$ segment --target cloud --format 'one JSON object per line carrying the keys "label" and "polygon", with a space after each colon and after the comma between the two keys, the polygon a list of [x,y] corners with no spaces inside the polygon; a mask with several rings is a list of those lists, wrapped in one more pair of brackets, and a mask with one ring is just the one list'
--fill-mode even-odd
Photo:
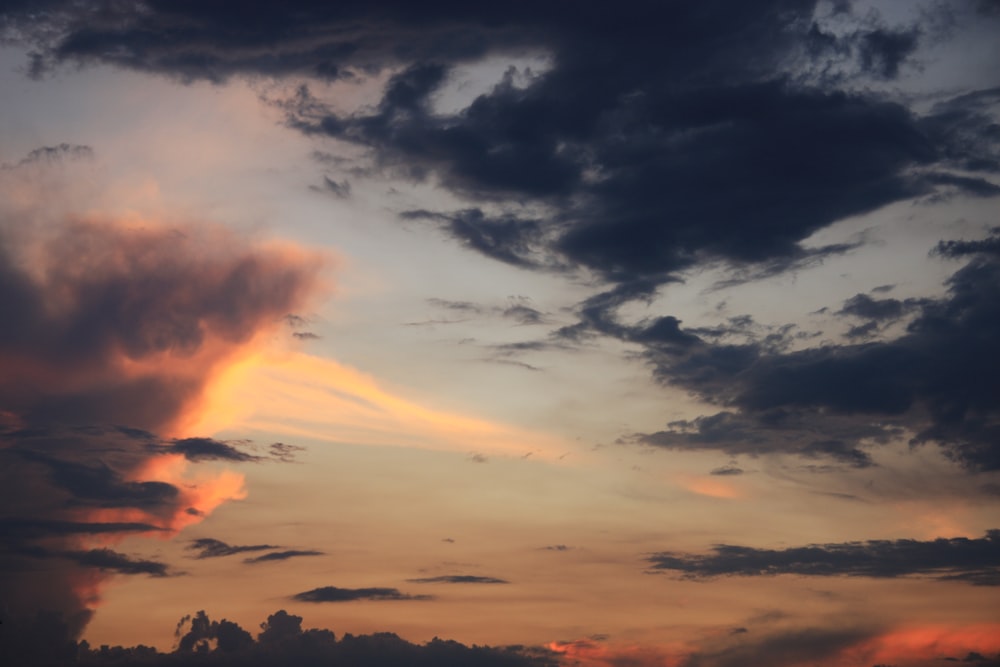
{"label": "cloud", "polygon": [[735,465],[730,464],[730,465],[723,466],[712,469],[709,474],[717,476],[735,476],[744,474],[744,470]]}
{"label": "cloud", "polygon": [[994,399],[998,392],[999,360],[990,341],[1000,336],[1000,263],[992,252],[995,235],[983,240],[940,245],[943,254],[966,257],[967,263],[947,280],[947,294],[941,298],[902,301],[852,297],[841,312],[878,322],[912,314],[904,332],[895,339],[867,343],[833,344],[787,352],[763,338],[713,342],[671,321],[665,326],[625,325],[615,320],[612,308],[597,307],[590,326],[627,340],[641,340],[655,376],[664,383],[680,387],[725,409],[690,420],[676,420],[659,432],[640,434],[621,440],[671,449],[712,449],[734,454],[793,453],[812,458],[829,458],[858,468],[873,465],[869,449],[913,433],[911,444],[936,443],[946,455],[970,471],[1000,469],[996,434],[1000,431],[1000,412]]}
{"label": "cloud", "polygon": [[0,164],[0,170],[11,170],[35,163],[49,163],[56,162],[66,159],[91,159],[94,155],[94,151],[90,146],[64,143],[53,146],[45,146],[32,150],[23,158],[15,164],[11,165],[6,163]]}
{"label": "cloud", "polygon": [[193,438],[174,439],[172,443],[162,448],[163,451],[181,454],[188,460],[194,462],[213,460],[236,462],[253,462],[262,460],[261,457],[249,454],[226,442],[203,437],[191,437]]}
{"label": "cloud", "polygon": [[827,627],[823,628],[797,628],[770,633],[763,637],[745,641],[745,635],[734,635],[721,647],[702,647],[680,663],[680,667],[736,667],[749,664],[758,664],[776,667],[788,667],[805,664],[832,665],[850,650],[878,636],[878,629],[854,627]]}
{"label": "cloud", "polygon": [[413,583],[439,583],[462,584],[466,583],[479,584],[506,584],[511,582],[498,578],[468,575],[445,575],[432,577],[408,579],[407,581]]}
{"label": "cloud", "polygon": [[[310,135],[330,137],[370,150],[372,172],[437,183],[465,202],[453,211],[412,210],[402,217],[429,220],[468,248],[508,264],[544,270],[588,269],[610,281],[659,280],[705,261],[783,271],[814,251],[802,244],[812,233],[842,219],[943,188],[980,195],[991,195],[990,183],[975,174],[995,172],[998,142],[974,140],[986,130],[988,91],[956,96],[923,115],[852,82],[895,79],[927,46],[950,38],[924,14],[921,24],[892,24],[876,13],[837,12],[837,30],[820,24],[814,1],[768,0],[751,8],[734,0],[713,0],[704,8],[630,2],[612,17],[600,3],[580,3],[572,14],[522,1],[500,7],[423,2],[419,13],[397,1],[328,7],[311,3],[256,8],[243,19],[217,8],[192,4],[173,8],[117,6],[99,12],[71,3],[53,2],[48,12],[6,11],[12,37],[32,46],[36,73],[66,62],[99,62],[191,80],[223,81],[234,75],[361,81],[377,73],[393,73],[378,102],[364,108],[343,111],[313,97],[307,84],[281,103],[289,126]],[[511,71],[464,108],[442,113],[432,104],[459,67],[512,53],[547,54],[548,68],[519,78]],[[324,175],[324,189],[346,196],[347,184]]]}
{"label": "cloud", "polygon": [[770,576],[784,574],[881,578],[923,576],[941,580],[959,580],[975,585],[1000,586],[1000,530],[989,530],[983,538],[944,538],[928,541],[906,540],[883,540],[815,545],[774,550],[728,545],[716,545],[708,555],[679,554],[670,552],[653,554],[647,559],[653,570],[677,572],[686,578],[700,579],[721,576]]}
{"label": "cloud", "polygon": [[109,533],[122,534],[131,532],[140,533],[153,533],[164,530],[160,527],[145,523],[129,523],[125,522],[101,523],[86,523],[40,519],[6,518],[0,520],[0,535],[8,545],[18,541],[55,536],[78,535],[97,535]]}
{"label": "cloud", "polygon": [[230,545],[222,541],[212,538],[200,538],[194,540],[187,546],[187,550],[196,551],[195,558],[200,559],[220,557],[232,555],[240,553],[260,551],[281,548],[275,545],[259,544],[261,545]]}
{"label": "cloud", "polygon": [[326,586],[299,593],[293,596],[294,600],[305,602],[346,602],[360,600],[429,600],[434,598],[426,595],[413,595],[402,593],[397,589],[393,588],[376,587],[353,589],[348,589]]}
{"label": "cloud", "polygon": [[141,559],[135,559],[107,548],[103,549],[93,549],[86,551],[78,551],[64,552],[59,555],[71,560],[82,566],[122,574],[146,574],[159,577],[166,576],[168,572],[166,563]]}
{"label": "cloud", "polygon": [[[76,4],[55,2],[46,13],[10,8],[7,18],[15,37],[35,49],[37,71],[63,63],[99,62],[191,80],[223,81],[234,75],[304,77],[305,83],[276,105],[286,113],[286,125],[309,136],[359,146],[370,159],[366,173],[434,184],[455,196],[451,210],[403,209],[401,219],[426,222],[475,252],[524,269],[595,275],[608,288],[578,305],[578,322],[560,329],[553,340],[569,344],[605,335],[640,345],[657,378],[717,404],[735,439],[722,441],[707,419],[637,439],[662,447],[715,443],[727,453],[786,451],[861,467],[873,463],[864,447],[898,437],[900,429],[916,428],[918,441],[936,441],[969,469],[999,466],[988,444],[996,416],[979,400],[944,395],[957,383],[933,384],[949,373],[932,360],[938,345],[922,327],[945,304],[857,295],[838,314],[852,319],[846,344],[778,354],[801,332],[775,331],[738,345],[683,326],[668,313],[634,326],[617,321],[615,309],[656,296],[658,289],[701,267],[723,267],[729,285],[800,268],[855,249],[857,244],[810,245],[808,238],[835,223],[901,201],[949,196],[996,196],[1000,157],[993,110],[1000,99],[998,89],[965,91],[918,112],[890,89],[866,84],[896,79],[931,46],[953,38],[940,26],[968,19],[943,9],[903,25],[873,11],[857,14],[846,4],[827,16],[811,1],[770,0],[752,7],[732,0],[715,0],[690,7],[637,2],[610,16],[600,3],[583,3],[570,14],[529,3],[455,8],[452,3],[424,2],[419,13],[400,2],[256,8],[249,20],[194,3],[177,8],[115,6],[98,13]],[[459,67],[514,53],[545,54],[546,69],[519,78],[511,71],[463,108],[443,112],[434,105]],[[380,74],[386,83],[373,104],[351,109],[318,99],[309,80],[363,80]],[[914,317],[910,331],[896,342],[868,344],[904,316]],[[541,313],[524,304],[512,304],[502,314],[525,325],[542,323]],[[347,182],[324,174],[325,188],[344,195]],[[974,338],[957,324],[947,344]],[[318,151],[325,170],[344,166]],[[940,250],[953,256],[971,248],[956,244]],[[881,372],[864,378],[860,372],[871,364]],[[751,432],[778,437],[774,447]]]}
{"label": "cloud", "polygon": [[267,562],[284,561],[296,557],[325,555],[325,552],[313,550],[284,550],[246,559],[242,562],[249,564],[257,564]]}
{"label": "cloud", "polygon": [[154,220],[120,219],[95,211],[79,216],[71,195],[52,197],[52,191],[72,193],[73,170],[53,167],[51,161],[91,155],[89,149],[68,145],[40,149],[0,174],[0,297],[5,309],[0,326],[0,502],[4,507],[4,542],[0,550],[0,595],[12,616],[29,617],[42,610],[60,613],[69,636],[77,635],[90,617],[105,579],[121,574],[166,574],[163,563],[133,559],[110,548],[127,536],[168,536],[210,514],[222,502],[245,495],[242,475],[220,468],[193,476],[189,468],[200,461],[240,462],[256,459],[233,445],[186,433],[187,425],[199,418],[204,389],[222,369],[253,349],[281,323],[282,315],[302,308],[319,290],[323,257],[291,245],[253,243],[228,230],[205,224],[161,224]]}

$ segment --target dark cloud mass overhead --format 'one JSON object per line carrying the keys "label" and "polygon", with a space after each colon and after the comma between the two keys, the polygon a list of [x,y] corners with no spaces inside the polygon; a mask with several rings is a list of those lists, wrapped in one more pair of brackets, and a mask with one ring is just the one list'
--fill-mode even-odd
{"label": "dark cloud mass overhead", "polygon": [[[969,133],[984,123],[984,94],[941,104],[926,117],[855,87],[823,88],[804,73],[836,57],[844,80],[897,78],[922,40],[936,37],[911,25],[893,29],[857,18],[855,30],[838,38],[816,27],[824,7],[811,0],[771,0],[752,4],[722,0],[698,3],[660,3],[635,0],[610,10],[603,2],[574,3],[571,12],[558,3],[513,2],[498,6],[421,3],[419,10],[408,3],[144,3],[96,7],[54,2],[45,14],[10,11],[10,34],[36,47],[36,66],[43,69],[64,62],[101,62],[193,80],[221,81],[235,74],[349,78],[380,70],[396,71],[373,109],[337,114],[305,89],[286,103],[289,125],[310,134],[327,136],[370,149],[377,167],[417,180],[431,179],[474,205],[462,211],[422,212],[459,241],[495,259],[526,267],[586,267],[613,281],[663,278],[703,260],[720,259],[737,264],[791,261],[807,252],[800,243],[815,231],[843,218],[936,190],[942,183],[977,194],[995,194],[986,180],[950,175],[953,166],[985,174],[996,172],[997,145],[969,141]],[[546,53],[552,66],[517,86],[511,74],[460,111],[444,114],[432,110],[432,99],[448,82],[454,68],[495,54]],[[526,218],[507,204],[534,203],[545,215]],[[326,179],[328,190],[346,196],[347,184]]]}
{"label": "dark cloud mass overhead", "polygon": [[[466,205],[448,210],[401,210],[402,219],[425,222],[486,257],[530,270],[591,272],[609,287],[578,305],[579,321],[557,332],[564,341],[604,335],[641,345],[657,379],[683,388],[727,410],[636,439],[663,447],[716,446],[732,454],[779,450],[866,467],[872,459],[860,444],[883,442],[912,427],[917,441],[935,441],[970,469],[995,469],[996,389],[991,382],[992,356],[981,343],[995,321],[988,282],[968,282],[973,273],[992,273],[992,263],[979,261],[952,278],[950,300],[876,298],[863,293],[845,302],[838,315],[853,318],[845,344],[781,354],[781,334],[742,345],[712,343],[668,314],[637,327],[616,322],[617,307],[653,297],[687,270],[721,263],[746,280],[792,270],[857,248],[857,244],[805,245],[806,238],[834,223],[899,201],[950,196],[994,197],[1000,157],[995,111],[1000,98],[992,87],[953,95],[920,112],[867,84],[894,80],[913,67],[919,46],[946,39],[960,7],[937,7],[924,24],[891,25],[844,4],[789,0],[758,2],[655,3],[636,0],[609,10],[604,3],[505,3],[503,7],[434,2],[416,8],[406,3],[147,3],[100,6],[52,2],[42,14],[14,6],[8,13],[8,37],[33,46],[38,75],[62,63],[104,63],[191,80],[223,81],[234,75],[296,76],[304,82],[292,96],[278,102],[293,130],[366,149],[375,172],[440,186]],[[445,113],[433,106],[460,66],[517,54],[544,55],[548,64],[537,71],[512,70],[463,108]],[[351,110],[338,110],[312,93],[308,80],[366,78],[377,72],[390,75],[377,103]],[[868,343],[907,315],[913,318],[903,339]],[[530,324],[543,322],[534,310],[512,308],[503,315]],[[940,246],[944,257],[964,254],[974,241]],[[324,177],[327,189],[345,196],[349,184]],[[879,415],[881,427],[857,415]],[[126,344],[148,346],[143,336]],[[73,405],[52,406],[67,415]],[[174,344],[194,344],[184,334]]]}

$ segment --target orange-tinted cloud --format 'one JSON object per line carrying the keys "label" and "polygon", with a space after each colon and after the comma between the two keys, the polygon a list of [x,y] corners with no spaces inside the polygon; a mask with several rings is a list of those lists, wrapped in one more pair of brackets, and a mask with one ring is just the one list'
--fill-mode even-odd
{"label": "orange-tinted cloud", "polygon": [[680,478],[679,482],[683,488],[693,493],[704,496],[722,499],[733,499],[740,498],[743,494],[736,484],[713,477],[688,476]]}
{"label": "orange-tinted cloud", "polygon": [[945,659],[963,660],[971,654],[1000,658],[1000,623],[984,623],[964,626],[926,625],[898,628],[876,636],[844,651],[836,664],[851,665],[889,664],[901,667],[927,667],[941,664]]}
{"label": "orange-tinted cloud", "polygon": [[244,497],[243,476],[233,471],[200,472],[179,452],[164,451],[163,438],[176,437],[199,411],[205,387],[225,368],[264,344],[288,314],[301,308],[320,291],[324,257],[289,244],[251,242],[228,230],[203,224],[168,225],[146,220],[118,220],[92,216],[55,223],[34,218],[25,198],[0,223],[0,369],[0,496],[4,509],[0,524],[6,548],[0,556],[0,596],[13,614],[30,614],[42,609],[61,611],[70,622],[70,632],[79,632],[100,596],[101,585],[112,572],[161,572],[156,563],[138,562],[106,549],[128,535],[168,536],[205,516],[225,500]]}
{"label": "orange-tinted cloud", "polygon": [[533,457],[553,460],[566,451],[565,444],[557,438],[481,419],[427,407],[383,388],[374,378],[337,362],[294,351],[260,348],[219,373],[205,391],[205,398],[186,426],[186,432],[212,434],[228,427],[327,441],[376,445],[406,446],[497,455],[523,456],[531,452]]}
{"label": "orange-tinted cloud", "polygon": [[678,642],[666,645],[647,644],[643,645],[608,643],[587,638],[573,641],[563,641],[551,642],[545,647],[560,656],[564,664],[588,667],[678,667],[684,664],[685,657],[690,652],[690,648]]}

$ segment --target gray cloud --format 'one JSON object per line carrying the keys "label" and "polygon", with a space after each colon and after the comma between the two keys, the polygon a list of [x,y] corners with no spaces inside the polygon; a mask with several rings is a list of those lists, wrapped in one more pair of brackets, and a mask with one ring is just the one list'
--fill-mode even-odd
{"label": "gray cloud", "polygon": [[665,552],[651,555],[647,559],[653,570],[676,572],[687,578],[700,579],[721,576],[770,576],[783,574],[883,578],[922,576],[942,580],[959,580],[975,585],[1000,586],[1000,530],[989,530],[983,538],[942,538],[929,541],[907,540],[882,540],[814,545],[781,549],[763,549],[722,544],[714,546],[710,554],[702,555]]}
{"label": "gray cloud", "polygon": [[192,541],[187,547],[188,550],[197,552],[194,557],[200,559],[220,557],[242,553],[268,550],[281,548],[279,546],[266,544],[252,545],[230,545],[220,540],[212,538],[200,538]]}
{"label": "gray cloud", "polygon": [[293,596],[295,600],[305,602],[345,602],[361,600],[374,600],[378,601],[393,600],[427,600],[434,599],[430,596],[405,594],[394,588],[376,587],[353,589],[347,589],[330,586],[326,586],[299,593]]}
{"label": "gray cloud", "polygon": [[468,583],[475,584],[506,584],[511,582],[502,579],[491,577],[467,575],[444,575],[432,577],[408,579],[407,581],[413,583],[435,583],[464,584]]}
{"label": "gray cloud", "polygon": [[255,557],[244,559],[244,563],[251,564],[257,564],[267,562],[272,562],[283,561],[298,557],[309,556],[314,556],[325,555],[324,552],[315,550],[283,550]]}

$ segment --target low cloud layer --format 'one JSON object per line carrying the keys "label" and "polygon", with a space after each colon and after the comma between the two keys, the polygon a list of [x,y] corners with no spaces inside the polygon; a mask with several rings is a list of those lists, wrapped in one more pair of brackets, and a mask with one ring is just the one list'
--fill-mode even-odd
{"label": "low cloud layer", "polygon": [[505,580],[493,577],[466,575],[444,575],[432,577],[408,579],[407,581],[413,583],[436,583],[459,584],[506,584],[511,583]]}
{"label": "low cloud layer", "polygon": [[212,558],[228,556],[243,553],[261,551],[281,548],[274,545],[261,544],[257,545],[230,545],[220,540],[212,538],[200,538],[193,541],[186,549],[196,552],[194,557],[198,559]]}
{"label": "low cloud layer", "polygon": [[324,555],[324,552],[316,550],[283,550],[245,559],[243,563],[252,564],[285,561],[293,558]]}
{"label": "low cloud layer", "polygon": [[362,600],[382,601],[403,600],[432,600],[432,596],[424,595],[413,595],[401,592],[397,588],[379,587],[371,587],[355,589],[341,588],[330,586],[325,586],[302,592],[294,595],[292,599],[303,602],[324,603],[348,602]]}
{"label": "low cloud layer", "polygon": [[983,538],[943,538],[929,541],[907,540],[883,540],[815,545],[782,549],[763,549],[730,545],[716,545],[708,555],[665,552],[652,555],[647,559],[652,570],[675,572],[687,578],[700,579],[722,576],[771,576],[785,574],[828,577],[833,576],[880,578],[919,576],[948,581],[960,581],[983,586],[1000,586],[1000,530],[989,530]]}

